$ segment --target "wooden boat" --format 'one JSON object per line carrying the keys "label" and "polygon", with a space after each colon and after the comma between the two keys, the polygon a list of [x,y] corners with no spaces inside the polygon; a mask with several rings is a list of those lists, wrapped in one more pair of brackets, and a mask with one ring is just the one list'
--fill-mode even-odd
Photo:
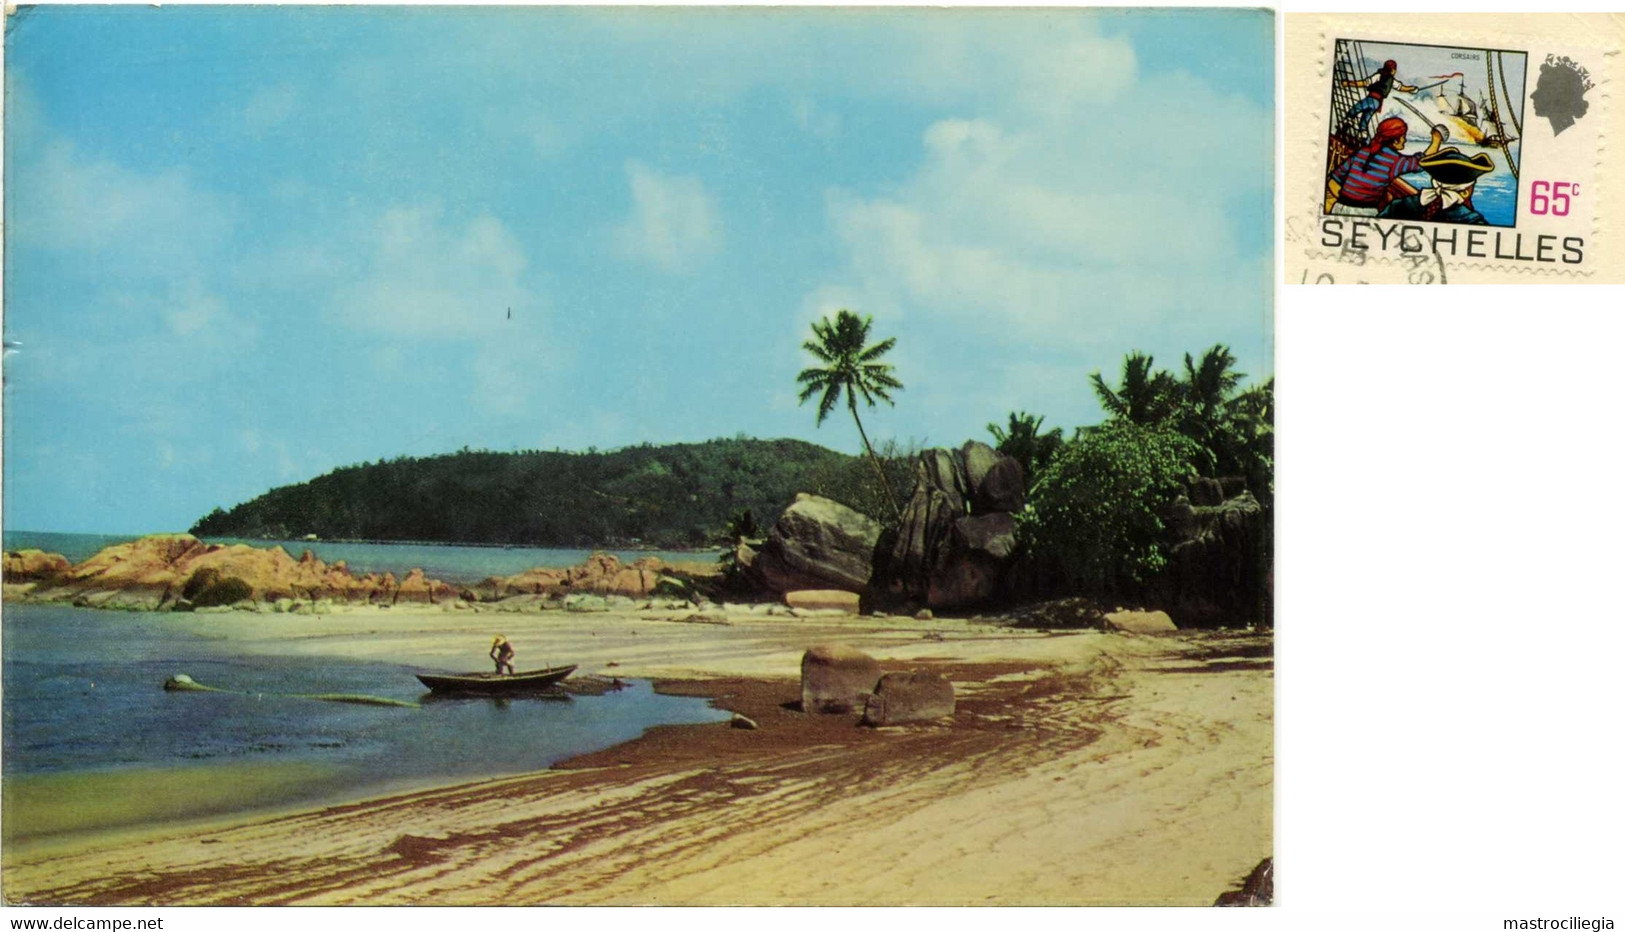
{"label": "wooden boat", "polygon": [[477,695],[517,695],[547,690],[556,686],[576,670],[576,664],[508,674],[498,674],[493,672],[456,674],[416,674],[417,678],[434,693]]}

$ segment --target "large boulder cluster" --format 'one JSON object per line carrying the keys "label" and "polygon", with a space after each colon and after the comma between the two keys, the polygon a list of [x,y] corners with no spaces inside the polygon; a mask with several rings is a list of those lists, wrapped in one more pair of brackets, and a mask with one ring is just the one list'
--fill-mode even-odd
{"label": "large boulder cluster", "polygon": [[896,534],[884,533],[880,523],[830,499],[804,494],[798,497],[759,546],[740,545],[735,562],[754,586],[780,597],[795,590],[841,590],[857,594],[877,604],[936,609],[965,607],[986,603],[1001,593],[1015,554],[1014,515],[1024,504],[1025,477],[1019,461],[972,441],[958,450],[934,449],[921,452],[915,467],[915,486]]}
{"label": "large boulder cluster", "polygon": [[[735,556],[747,582],[780,599],[797,590],[837,590],[857,595],[867,608],[899,611],[958,609],[1044,596],[1043,559],[1018,566],[1015,515],[1024,508],[1026,477],[1019,461],[973,440],[956,449],[929,449],[920,453],[914,467],[915,484],[895,531],[835,501],[801,494],[760,545],[739,544]],[[1168,567],[1143,595],[1148,603],[1168,612],[1162,618],[1136,617],[1101,626],[1145,631],[1174,629],[1170,614],[1182,628],[1269,622],[1268,537],[1264,509],[1240,478],[1198,479],[1162,515],[1167,532]]]}
{"label": "large boulder cluster", "polygon": [[517,597],[546,601],[550,607],[572,608],[570,599],[603,601],[604,597],[685,597],[691,586],[653,556],[625,564],[612,554],[595,553],[580,565],[567,568],[534,568],[512,576],[489,578],[475,587],[460,589],[414,568],[398,579],[392,572],[353,574],[343,560],[327,565],[307,549],[296,559],[281,547],[208,544],[188,534],[152,535],[108,548],[72,567],[61,555],[29,551],[6,552],[4,566],[8,594],[39,602],[68,602],[87,607],[151,611],[188,610],[232,606],[286,610],[331,604],[370,605],[458,605],[470,602],[499,602]]}
{"label": "large boulder cluster", "polygon": [[511,576],[488,578],[471,589],[471,594],[481,601],[496,601],[517,596],[588,594],[602,596],[616,595],[639,599],[659,594],[679,594],[687,585],[669,574],[669,567],[656,557],[642,557],[627,565],[613,554],[595,552],[581,564],[566,568],[532,568]]}
{"label": "large boulder cluster", "polygon": [[457,598],[456,590],[444,582],[427,578],[417,569],[399,581],[392,573],[353,575],[343,560],[328,565],[306,550],[297,560],[280,547],[262,549],[242,544],[207,544],[188,534],[150,536],[106,548],[76,566],[59,568],[35,582],[26,597],[39,601],[69,601],[82,606],[153,611],[189,609],[250,602],[266,604],[296,600],[314,603],[323,600],[370,604],[429,603]]}
{"label": "large boulder cluster", "polygon": [[1024,506],[1025,476],[1020,462],[974,440],[957,450],[933,449],[922,452],[916,465],[916,485],[903,514],[885,572],[887,595],[894,601],[935,609],[954,608],[987,603],[1000,593],[1016,552],[1014,513]]}

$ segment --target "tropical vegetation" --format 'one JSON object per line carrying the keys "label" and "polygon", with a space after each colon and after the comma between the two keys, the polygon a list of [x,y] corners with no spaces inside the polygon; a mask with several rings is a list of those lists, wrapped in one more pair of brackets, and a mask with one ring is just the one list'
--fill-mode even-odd
{"label": "tropical vegetation", "polygon": [[801,441],[733,438],[693,444],[641,445],[618,450],[497,452],[468,450],[441,456],[399,459],[343,467],[309,481],[276,489],[229,509],[217,509],[191,528],[201,536],[294,539],[311,533],[325,539],[381,540],[577,547],[606,546],[693,547],[711,545],[742,512],[750,512],[755,522],[769,527],[798,492],[809,491],[842,499],[853,475],[868,468],[862,460]]}
{"label": "tropical vegetation", "polygon": [[1018,528],[1030,552],[1057,566],[1072,589],[1111,594],[1135,593],[1167,564],[1161,512],[1182,492],[1198,450],[1192,440],[1165,426],[1135,424],[1127,419],[1108,423],[1067,445],[1031,488],[1028,509],[1018,516]]}
{"label": "tropical vegetation", "polygon": [[990,423],[986,426],[995,439],[997,451],[1019,460],[1030,483],[1043,470],[1060,450],[1064,442],[1063,433],[1060,428],[1054,428],[1047,432],[1042,431],[1043,417],[1023,412],[1010,412],[1007,427],[1001,427],[995,423]]}
{"label": "tropical vegetation", "polygon": [[[350,466],[206,516],[192,530],[206,536],[402,540],[554,546],[726,547],[725,564],[738,544],[760,540],[799,491],[824,495],[868,515],[902,518],[898,502],[912,492],[916,451],[889,440],[872,443],[859,413],[904,388],[885,359],[896,339],[871,340],[872,319],[844,309],[815,323],[803,348],[816,361],[796,377],[802,404],[817,398],[817,425],[843,405],[852,416],[865,452],[856,458],[796,440],[735,439],[579,453],[471,451]],[[1267,562],[1273,509],[1273,378],[1249,386],[1230,349],[1222,344],[1183,358],[1178,373],[1157,368],[1151,354],[1129,352],[1112,382],[1097,370],[1087,380],[1106,417],[1067,436],[1038,414],[1015,410],[987,427],[999,450],[1022,463],[1030,485],[1025,509],[1017,516],[1017,539],[1035,579],[1057,579],[1072,592],[1127,596],[1151,593],[1168,564],[1173,540],[1164,522],[1175,498],[1191,491],[1194,479],[1241,479],[1263,508],[1258,559]]]}
{"label": "tropical vegetation", "polygon": [[1169,418],[1178,407],[1181,388],[1167,371],[1153,371],[1153,357],[1136,350],[1125,356],[1119,386],[1115,390],[1107,384],[1098,370],[1089,376],[1097,398],[1111,418],[1141,425],[1157,424]]}
{"label": "tropical vegetation", "polygon": [[1246,374],[1235,370],[1236,360],[1229,348],[1221,344],[1208,349],[1198,358],[1184,354],[1182,378],[1153,367],[1153,357],[1137,351],[1125,356],[1118,388],[1108,385],[1097,370],[1090,376],[1094,391],[1110,422],[1169,427],[1193,441],[1197,447],[1192,466],[1201,476],[1238,476],[1246,478],[1249,490],[1268,507],[1273,497],[1273,378],[1243,390]]}
{"label": "tropical vegetation", "polygon": [[[1115,387],[1096,370],[1089,379],[1107,420],[1079,430],[1033,478],[1027,510],[1018,518],[1018,530],[1028,556],[1058,569],[1072,589],[1118,594],[1142,591],[1167,564],[1168,535],[1162,518],[1170,504],[1197,477],[1241,477],[1263,507],[1265,551],[1259,557],[1267,560],[1273,500],[1273,378],[1248,388],[1228,346],[1214,345],[1198,358],[1185,354],[1181,376],[1155,368],[1152,356],[1135,350],[1126,355]],[[1002,441],[1031,415],[1011,414],[1011,431],[994,433]]]}

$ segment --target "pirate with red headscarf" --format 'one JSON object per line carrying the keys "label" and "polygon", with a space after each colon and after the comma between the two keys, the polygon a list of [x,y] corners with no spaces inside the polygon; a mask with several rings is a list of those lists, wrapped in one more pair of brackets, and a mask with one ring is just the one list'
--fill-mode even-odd
{"label": "pirate with red headscarf", "polygon": [[1379,70],[1366,78],[1341,82],[1348,87],[1366,87],[1367,96],[1354,105],[1344,116],[1344,122],[1359,117],[1359,133],[1363,137],[1373,116],[1379,114],[1389,94],[1396,88],[1407,93],[1415,93],[1419,88],[1396,81],[1397,62],[1388,59]]}
{"label": "pirate with red headscarf", "polygon": [[1362,216],[1375,216],[1390,200],[1390,185],[1402,175],[1420,170],[1422,158],[1433,154],[1439,149],[1443,138],[1439,128],[1432,128],[1430,145],[1422,152],[1407,155],[1400,151],[1405,141],[1408,126],[1402,118],[1390,117],[1380,123],[1371,141],[1345,159],[1331,174],[1328,180],[1328,213]]}

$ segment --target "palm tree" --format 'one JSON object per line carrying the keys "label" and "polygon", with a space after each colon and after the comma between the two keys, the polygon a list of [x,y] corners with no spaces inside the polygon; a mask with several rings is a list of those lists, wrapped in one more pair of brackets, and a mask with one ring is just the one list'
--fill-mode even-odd
{"label": "palm tree", "polygon": [[1206,351],[1197,363],[1188,352],[1184,357],[1185,377],[1177,386],[1181,410],[1181,432],[1197,442],[1208,454],[1211,460],[1207,466],[1211,471],[1234,467],[1230,464],[1222,462],[1226,436],[1229,432],[1233,394],[1246,375],[1233,369],[1236,361],[1227,346],[1217,344]]}
{"label": "palm tree", "polygon": [[1189,352],[1184,355],[1185,380],[1181,385],[1183,398],[1187,404],[1205,412],[1222,410],[1231,394],[1246,376],[1242,373],[1234,371],[1235,359],[1227,346],[1219,344],[1212,347],[1204,353],[1199,364],[1194,362]]}
{"label": "palm tree", "polygon": [[1218,468],[1227,473],[1246,476],[1249,487],[1268,508],[1273,499],[1273,376],[1263,383],[1250,387],[1229,400],[1225,407],[1225,429],[1222,442],[1216,456]]}
{"label": "palm tree", "polygon": [[811,325],[815,339],[804,342],[803,348],[823,364],[800,371],[796,381],[803,387],[799,399],[802,404],[815,395],[820,395],[817,424],[821,425],[839,402],[843,393],[865,448],[876,469],[895,516],[901,523],[901,514],[880,461],[869,441],[858,414],[857,401],[860,395],[868,406],[874,407],[876,398],[894,404],[889,391],[902,389],[903,385],[892,375],[893,367],[878,360],[894,347],[896,338],[888,338],[871,346],[867,345],[872,319],[867,316],[861,317],[845,309],[839,309],[833,321],[827,317]]}
{"label": "palm tree", "polygon": [[1062,445],[1063,437],[1060,427],[1045,433],[1040,432],[1044,418],[1024,412],[1011,412],[1008,417],[1008,429],[1002,428],[994,422],[986,426],[997,442],[997,450],[1018,460],[1022,464],[1029,482],[1033,481],[1037,473],[1045,467]]}
{"label": "palm tree", "polygon": [[1158,423],[1173,413],[1177,405],[1177,385],[1171,375],[1165,371],[1152,372],[1153,357],[1138,351],[1133,351],[1124,358],[1120,387],[1114,390],[1106,384],[1098,370],[1090,375],[1094,390],[1102,406],[1110,416],[1143,426]]}

